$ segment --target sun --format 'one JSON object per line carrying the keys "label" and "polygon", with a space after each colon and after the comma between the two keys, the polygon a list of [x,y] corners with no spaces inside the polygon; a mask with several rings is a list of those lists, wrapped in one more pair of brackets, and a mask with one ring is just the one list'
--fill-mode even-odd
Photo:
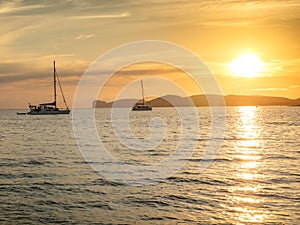
{"label": "sun", "polygon": [[234,73],[235,76],[242,77],[251,78],[259,76],[259,75],[262,70],[264,65],[263,63],[257,55],[253,53],[248,53],[246,54],[245,54],[236,59],[232,62],[229,65],[230,70]]}

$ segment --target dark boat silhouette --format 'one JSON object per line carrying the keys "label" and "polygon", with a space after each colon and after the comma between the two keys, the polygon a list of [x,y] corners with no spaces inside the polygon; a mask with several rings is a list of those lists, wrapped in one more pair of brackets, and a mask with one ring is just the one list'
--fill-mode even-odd
{"label": "dark boat silhouette", "polygon": [[[65,114],[69,114],[70,112],[70,110],[67,105],[63,92],[59,79],[58,74],[56,70],[55,61],[53,62],[54,66],[53,76],[54,94],[54,101],[49,103],[42,103],[38,105],[31,105],[29,102],[29,112],[17,112],[18,115],[27,115],[25,114],[32,115],[48,115]],[[65,109],[61,109],[57,107],[57,100],[56,102],[57,96],[57,92],[56,90],[57,80],[58,82],[63,99],[64,103],[66,107]]]}
{"label": "dark boat silhouette", "polygon": [[145,105],[144,95],[144,91],[143,82],[141,79],[142,98],[142,102],[140,104],[139,102],[135,104],[132,108],[132,111],[151,111],[152,109],[152,107],[148,105]]}

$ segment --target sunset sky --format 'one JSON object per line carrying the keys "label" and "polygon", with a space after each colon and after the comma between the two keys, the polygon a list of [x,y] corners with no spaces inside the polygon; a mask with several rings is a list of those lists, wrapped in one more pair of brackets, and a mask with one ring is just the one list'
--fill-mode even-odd
{"label": "sunset sky", "polygon": [[[267,95],[300,98],[300,1],[292,0],[266,0],[262,1],[230,0],[175,1],[167,0],[134,1],[130,0],[62,0],[54,1],[15,0],[11,1],[0,1],[0,108],[26,108],[28,103],[39,103],[52,101],[52,63],[55,59],[67,100],[71,106],[77,83],[88,66],[100,56],[118,46],[130,42],[144,40],[161,40],[176,43],[194,52],[207,64],[214,74],[224,95],[232,94],[247,95]],[[155,75],[179,82],[191,95],[200,93],[181,71],[157,64],[149,64],[129,66],[112,78],[100,95],[103,100],[111,101],[124,85],[135,79]],[[257,57],[258,65],[244,65],[245,61],[240,62],[247,53]],[[261,68],[253,75],[243,74],[243,68],[257,68],[260,64]],[[147,89],[163,89],[159,83],[145,83]],[[126,97],[138,98],[135,87]],[[169,94],[168,90],[157,94]],[[238,66],[232,67],[234,60]],[[246,64],[250,61],[246,56]]]}

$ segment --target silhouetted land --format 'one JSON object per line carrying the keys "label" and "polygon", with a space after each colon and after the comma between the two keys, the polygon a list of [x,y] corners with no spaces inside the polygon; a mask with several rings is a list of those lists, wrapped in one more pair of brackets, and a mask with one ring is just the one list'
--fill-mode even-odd
{"label": "silhouetted land", "polygon": [[[216,95],[196,95],[189,97],[182,97],[174,95],[166,95],[168,96],[159,97],[146,102],[153,107],[171,107],[175,106],[180,107],[188,107],[194,105],[198,107],[205,106],[222,106],[222,96]],[[233,95],[232,95],[224,96],[225,105],[228,106],[300,106],[300,98],[296,99],[291,99],[282,97],[260,96]],[[137,99],[124,99],[113,102],[107,102],[99,100],[95,100],[92,105],[97,108],[111,108],[113,104],[115,108],[116,107],[132,107],[133,104],[139,100]]]}

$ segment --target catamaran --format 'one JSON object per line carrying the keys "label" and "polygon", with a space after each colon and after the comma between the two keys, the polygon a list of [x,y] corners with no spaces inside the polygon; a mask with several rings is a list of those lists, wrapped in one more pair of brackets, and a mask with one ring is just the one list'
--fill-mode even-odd
{"label": "catamaran", "polygon": [[132,111],[148,111],[152,110],[152,107],[148,105],[145,105],[144,95],[144,91],[143,82],[141,79],[142,98],[142,103],[139,103],[139,102],[135,104],[132,108]]}
{"label": "catamaran", "polygon": [[[26,115],[24,114],[33,115],[48,115],[65,114],[69,114],[70,112],[70,110],[67,105],[63,92],[55,65],[55,60],[54,63],[54,67],[53,76],[54,82],[53,80],[54,88],[54,101],[49,103],[42,103],[38,105],[31,105],[29,102],[29,112],[17,112],[18,115]],[[58,80],[59,87],[63,98],[64,103],[66,107],[65,109],[61,109],[57,107],[57,100],[56,102],[57,97],[56,84]]]}

